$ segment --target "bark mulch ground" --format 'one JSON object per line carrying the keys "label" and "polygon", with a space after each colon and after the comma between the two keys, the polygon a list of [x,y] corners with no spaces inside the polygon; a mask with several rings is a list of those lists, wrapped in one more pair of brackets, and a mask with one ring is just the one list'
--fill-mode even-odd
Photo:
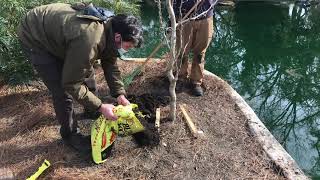
{"label": "bark mulch ground", "polygon": [[[173,122],[168,118],[170,97],[168,91],[169,82],[164,75],[165,63],[153,62],[148,64],[144,71],[128,88],[129,100],[138,104],[141,111],[147,116],[141,120],[147,131],[138,138],[128,137],[118,138],[113,148],[111,157],[103,164],[95,165],[91,160],[89,155],[80,154],[63,143],[60,138],[58,125],[52,107],[50,95],[46,89],[41,83],[35,83],[29,86],[10,87],[2,86],[0,90],[0,168],[12,171],[16,179],[24,179],[33,174],[46,158],[53,165],[40,177],[44,179],[285,179],[268,158],[260,146],[250,134],[247,128],[247,121],[229,95],[224,90],[227,84],[221,84],[216,79],[205,77],[205,93],[203,97],[193,97],[187,88],[178,87],[178,104],[183,103],[187,104],[187,110],[198,128],[204,132],[204,137],[196,139],[192,135],[179,109],[177,113],[177,119]],[[104,97],[108,94],[108,89],[103,80],[103,74],[99,68],[96,73],[99,84],[99,96]],[[154,128],[155,108],[161,107],[161,119],[160,132]],[[126,63],[120,62],[120,67],[124,74],[131,72],[139,63]],[[88,132],[92,120],[88,119],[78,120],[83,132]],[[80,118],[83,109],[76,103],[76,111]],[[110,98],[102,98],[109,102]]]}

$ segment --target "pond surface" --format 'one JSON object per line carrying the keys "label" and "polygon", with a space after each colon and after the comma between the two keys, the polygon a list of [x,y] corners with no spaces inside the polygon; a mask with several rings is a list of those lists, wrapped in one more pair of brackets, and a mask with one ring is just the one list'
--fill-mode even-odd
{"label": "pond surface", "polygon": [[[296,161],[306,174],[310,175],[315,179],[320,179],[320,160],[319,156],[320,140],[320,62],[320,8],[316,4],[306,7],[291,3],[265,3],[261,2],[253,3],[242,2],[234,8],[217,8],[216,15],[216,30],[215,37],[206,54],[206,69],[225,79],[248,103],[276,138]],[[146,42],[144,48],[138,51],[130,52],[128,56],[137,57],[146,57],[159,42],[162,33],[159,29],[158,10],[154,7],[142,7],[142,15],[146,36]],[[163,49],[158,55],[159,57],[167,51]]]}

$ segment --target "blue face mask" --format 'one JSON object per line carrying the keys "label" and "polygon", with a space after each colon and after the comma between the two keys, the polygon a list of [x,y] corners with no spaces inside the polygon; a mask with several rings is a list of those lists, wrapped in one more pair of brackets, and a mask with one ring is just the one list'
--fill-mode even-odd
{"label": "blue face mask", "polygon": [[117,49],[119,54],[122,56],[124,54],[128,52],[122,47],[122,37],[121,39],[121,48]]}

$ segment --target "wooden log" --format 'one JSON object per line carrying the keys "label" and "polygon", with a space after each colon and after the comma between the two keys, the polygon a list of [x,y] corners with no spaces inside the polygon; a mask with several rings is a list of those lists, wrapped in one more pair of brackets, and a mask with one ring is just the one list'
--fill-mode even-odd
{"label": "wooden log", "polygon": [[155,126],[158,130],[160,127],[160,108],[157,108],[156,111],[156,115]]}
{"label": "wooden log", "polygon": [[[140,63],[143,63],[148,59],[146,58],[123,58],[125,59],[121,59],[127,62],[131,62],[138,63],[136,62]],[[160,58],[152,58],[153,61],[159,61],[162,59]]]}
{"label": "wooden log", "polygon": [[179,105],[182,112],[189,128],[194,137],[198,137],[203,135],[203,131],[199,130],[201,131],[198,131],[195,125],[192,120],[188,114],[186,110],[186,104],[181,104]]}
{"label": "wooden log", "polygon": [[3,180],[7,179],[8,180],[15,179],[14,175],[12,170],[8,168],[0,168],[0,179]]}

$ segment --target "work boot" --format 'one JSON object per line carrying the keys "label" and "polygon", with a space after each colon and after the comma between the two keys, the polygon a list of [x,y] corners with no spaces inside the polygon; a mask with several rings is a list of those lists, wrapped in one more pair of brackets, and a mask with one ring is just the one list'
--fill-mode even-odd
{"label": "work boot", "polygon": [[203,90],[200,84],[194,84],[192,90],[192,94],[195,96],[203,96]]}
{"label": "work boot", "polygon": [[85,154],[90,154],[91,152],[91,138],[88,134],[88,136],[85,136],[80,133],[74,133],[67,137],[63,137],[63,139],[65,143],[73,148],[79,152]]}

